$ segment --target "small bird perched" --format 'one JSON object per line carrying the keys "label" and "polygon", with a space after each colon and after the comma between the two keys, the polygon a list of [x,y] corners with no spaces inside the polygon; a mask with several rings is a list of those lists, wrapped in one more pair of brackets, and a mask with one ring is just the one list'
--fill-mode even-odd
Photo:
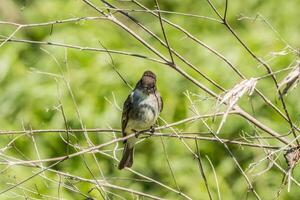
{"label": "small bird perched", "polygon": [[[163,108],[163,102],[159,92],[157,91],[156,84],[156,76],[153,72],[149,71],[145,71],[141,79],[139,80],[134,89],[124,102],[122,116],[122,133],[124,137],[138,131],[144,131],[142,130],[152,129],[159,115]],[[133,163],[134,146],[137,140],[137,137],[132,137],[124,141],[125,144],[123,152],[123,155],[118,167],[119,169],[123,169],[125,167],[131,167]]]}

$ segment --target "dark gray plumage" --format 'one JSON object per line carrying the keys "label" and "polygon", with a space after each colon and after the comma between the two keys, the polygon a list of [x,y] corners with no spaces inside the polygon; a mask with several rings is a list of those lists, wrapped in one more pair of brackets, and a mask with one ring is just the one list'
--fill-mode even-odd
{"label": "dark gray plumage", "polygon": [[[156,87],[156,76],[153,72],[149,71],[145,71],[141,79],[139,80],[131,94],[127,98],[123,106],[122,121],[122,129],[123,137],[133,133],[135,131],[140,131],[148,129],[152,127],[155,123],[159,115],[163,108],[163,102],[161,97]],[[123,142],[125,143],[123,155],[118,167],[119,169],[123,169],[125,167],[131,167],[133,163],[134,146],[138,138],[133,137]]]}

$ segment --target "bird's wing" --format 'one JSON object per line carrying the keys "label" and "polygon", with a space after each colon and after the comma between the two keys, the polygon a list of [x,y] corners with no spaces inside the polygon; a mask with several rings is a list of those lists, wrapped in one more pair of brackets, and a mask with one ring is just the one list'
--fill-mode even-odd
{"label": "bird's wing", "polygon": [[163,108],[163,100],[159,92],[157,90],[157,94],[156,94],[158,102],[159,112],[162,112]]}
{"label": "bird's wing", "polygon": [[129,117],[129,113],[132,107],[132,92],[127,98],[125,102],[124,101],[122,116],[122,131],[123,137],[126,136],[125,130],[128,122]]}
{"label": "bird's wing", "polygon": [[160,96],[159,100],[160,98],[160,112],[162,112],[163,108],[163,100],[161,96]]}

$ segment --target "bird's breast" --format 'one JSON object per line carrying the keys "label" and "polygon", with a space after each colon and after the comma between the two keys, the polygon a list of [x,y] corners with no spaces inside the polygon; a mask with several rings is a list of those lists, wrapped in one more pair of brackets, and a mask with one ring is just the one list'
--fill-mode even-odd
{"label": "bird's breast", "polygon": [[145,98],[141,100],[137,103],[135,105],[131,111],[130,116],[131,114],[128,126],[136,130],[142,130],[150,128],[155,122],[157,119],[159,113],[158,108],[158,104],[157,100],[154,95],[150,95]]}

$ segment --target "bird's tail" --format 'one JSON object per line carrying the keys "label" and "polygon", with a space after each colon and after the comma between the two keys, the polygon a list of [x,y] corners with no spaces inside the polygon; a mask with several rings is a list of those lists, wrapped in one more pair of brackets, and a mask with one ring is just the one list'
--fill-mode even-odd
{"label": "bird's tail", "polygon": [[118,166],[118,167],[120,170],[124,168],[124,167],[128,167],[130,168],[133,164],[133,157],[134,147],[129,147],[128,143],[126,143],[123,151],[123,155],[121,160]]}

